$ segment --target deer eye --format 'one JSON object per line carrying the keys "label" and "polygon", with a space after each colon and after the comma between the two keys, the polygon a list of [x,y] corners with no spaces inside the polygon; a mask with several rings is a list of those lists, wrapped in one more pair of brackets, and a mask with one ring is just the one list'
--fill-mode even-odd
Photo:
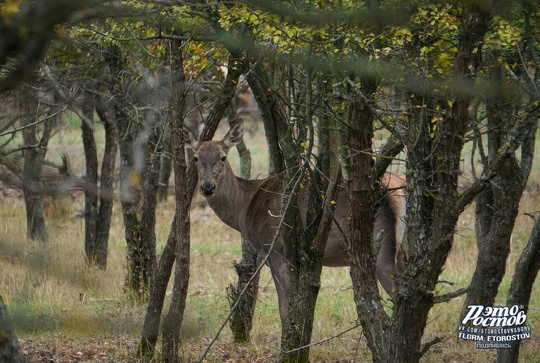
{"label": "deer eye", "polygon": [[222,156],[221,161],[224,162],[226,161],[227,157],[226,156]]}
{"label": "deer eye", "polygon": [[198,162],[199,160],[197,156],[194,156],[193,159],[195,162]]}

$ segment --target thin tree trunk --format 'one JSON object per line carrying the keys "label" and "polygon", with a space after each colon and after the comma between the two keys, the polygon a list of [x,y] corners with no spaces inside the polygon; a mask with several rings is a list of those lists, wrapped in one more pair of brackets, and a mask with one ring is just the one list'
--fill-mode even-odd
{"label": "thin tree trunk", "polygon": [[[138,347],[138,355],[146,361],[152,361],[158,337],[159,328],[166,290],[175,260],[179,255],[182,259],[175,271],[175,283],[173,294],[173,302],[165,319],[168,323],[163,325],[163,345],[162,356],[172,362],[177,361],[177,349],[179,345],[179,331],[181,326],[187,293],[187,288],[189,273],[189,239],[189,235],[183,237],[179,234],[189,230],[189,226],[178,227],[178,223],[185,223],[186,219],[182,211],[184,200],[191,201],[197,182],[196,170],[191,164],[185,176],[177,176],[185,181],[182,188],[182,181],[175,181],[176,210],[167,242],[159,261],[157,269],[151,287],[147,311],[140,343]],[[200,137],[201,141],[210,140],[213,136],[224,113],[233,95],[240,73],[232,71],[228,73],[222,93],[207,120],[206,126]],[[182,65],[182,54],[178,43],[175,49],[174,63],[172,72],[174,93],[171,106],[174,114],[179,115],[174,120],[182,121],[185,86],[185,80]],[[184,126],[172,125],[171,133],[180,131]],[[179,144],[172,152],[179,152]],[[184,137],[177,133],[175,137]],[[175,179],[177,172],[175,163]],[[181,242],[182,246],[178,247]]]}
{"label": "thin tree trunk", "polygon": [[[23,174],[24,178],[23,189],[26,212],[27,228],[27,239],[35,239],[41,242],[45,242],[47,238],[43,202],[40,193],[42,189],[41,174],[42,167],[45,151],[37,146],[34,146],[34,149],[27,149],[24,153],[24,165]],[[26,145],[36,145],[32,143]]]}
{"label": "thin tree trunk", "polygon": [[185,156],[185,140],[181,117],[178,117],[172,128],[171,140],[173,147],[173,153],[175,161],[175,172],[176,210],[173,225],[171,229],[171,238],[175,238],[175,261],[176,259],[174,278],[173,293],[170,308],[164,319],[162,330],[163,334],[163,338],[162,357],[164,362],[169,363],[179,362],[178,356],[178,352],[180,341],[179,333],[183,320],[189,281],[190,251],[190,205],[192,193],[186,193],[185,191],[188,184],[187,164]]}
{"label": "thin tree trunk", "polygon": [[[284,210],[282,235],[285,240],[285,254],[288,264],[289,280],[288,313],[287,318],[282,327],[281,349],[284,353],[279,362],[288,363],[309,362],[309,348],[313,327],[313,320],[316,302],[320,286],[320,274],[322,270],[322,253],[313,253],[306,255],[307,246],[313,242],[309,240],[299,213],[297,194],[300,192],[298,188],[299,183],[292,179],[288,185],[295,186],[290,188],[285,188],[284,193],[283,207],[289,202],[289,207]],[[284,179],[283,183],[288,182]]]}
{"label": "thin tree trunk", "polygon": [[[313,142],[315,130],[314,121],[314,92],[313,88],[315,71],[308,62],[306,76],[306,87],[302,93],[302,116],[295,121],[299,132],[296,141],[293,137],[280,135],[282,139],[280,143],[287,169],[281,174],[284,188],[284,196],[282,200],[283,220],[282,236],[285,247],[285,256],[290,265],[288,271],[290,275],[288,316],[282,328],[281,349],[285,352],[282,362],[308,362],[316,304],[319,291],[323,257],[332,220],[327,219],[329,213],[325,207],[327,201],[334,200],[335,196],[325,192],[329,183],[324,181],[329,177],[316,174],[299,156],[297,140],[307,140],[306,159],[310,159],[312,150],[316,147]],[[303,218],[300,214],[298,195],[301,189],[300,184],[309,180],[307,209]],[[293,76],[289,73],[291,88],[295,82]],[[297,97],[294,88],[291,89],[292,97]],[[319,150],[327,154],[330,150]],[[300,173],[295,172],[300,166]]]}
{"label": "thin tree trunk", "polygon": [[[227,290],[230,308],[240,299],[236,308],[230,320],[230,325],[233,336],[234,343],[245,343],[249,341],[258,293],[259,280],[259,276],[253,276],[261,260],[256,252],[245,238],[241,237],[242,254],[242,258],[240,262],[234,262],[233,265],[238,277],[237,285],[231,285]],[[240,159],[240,173],[242,178],[250,179],[251,169],[251,155],[242,140],[237,146]],[[228,116],[230,121],[231,129],[238,122],[245,122],[236,118],[236,109],[234,101],[228,109]],[[246,287],[248,286],[245,294],[241,296],[240,294]]]}
{"label": "thin tree trunk", "polygon": [[172,77],[172,111],[171,116],[172,120],[171,127],[171,151],[174,162],[175,194],[175,213],[170,232],[169,239],[174,249],[167,252],[173,252],[176,263],[175,268],[172,299],[169,310],[164,319],[162,330],[163,335],[162,356],[163,361],[167,363],[178,362],[179,334],[183,319],[189,281],[190,250],[190,204],[193,191],[188,188],[189,182],[189,177],[186,158],[185,141],[183,126],[183,114],[186,94],[185,77],[183,69],[182,41],[172,41],[172,56],[173,61],[171,65]]}
{"label": "thin tree trunk", "polygon": [[107,263],[109,234],[112,217],[113,207],[114,172],[117,152],[118,148],[117,141],[117,130],[113,118],[108,117],[100,102],[95,106],[105,130],[105,145],[102,163],[99,194],[99,207],[97,221],[97,227],[96,238],[94,247],[96,263],[103,269],[106,268]]}
{"label": "thin tree trunk", "polygon": [[[156,264],[155,217],[155,210],[157,202],[157,176],[159,168],[156,155],[159,149],[148,150],[148,145],[158,145],[152,139],[156,137],[155,123],[156,119],[152,113],[148,112],[144,130],[140,130],[127,113],[128,106],[122,87],[122,73],[126,64],[119,46],[112,45],[107,56],[107,60],[111,74],[109,88],[114,97],[112,106],[114,118],[114,122],[117,127],[118,133],[120,156],[120,194],[127,249],[127,267],[126,286],[139,298],[145,297],[149,291],[150,283]],[[144,135],[149,135],[149,139],[145,139]]]}
{"label": "thin tree trunk", "polygon": [[[47,240],[47,235],[42,197],[43,185],[41,180],[43,163],[45,158],[47,147],[52,131],[52,126],[51,122],[45,122],[42,131],[41,138],[38,139],[39,126],[31,126],[23,131],[23,135],[24,143],[26,148],[23,153],[24,157],[23,177],[24,179],[23,188],[26,211],[27,227],[27,238],[32,239],[36,239],[43,243]],[[39,102],[34,92],[27,89],[28,87],[24,86],[25,101],[22,104],[23,110],[34,116],[39,114]]]}
{"label": "thin tree trunk", "polygon": [[[168,196],[169,180],[171,175],[172,167],[171,148],[170,137],[166,136],[163,140],[163,149],[161,157],[161,165],[159,177],[158,197],[158,201],[166,201]],[[170,134],[169,117],[168,117],[165,123],[165,132]]]}
{"label": "thin tree trunk", "polygon": [[[230,320],[230,325],[233,336],[233,341],[240,344],[249,342],[258,293],[259,280],[259,276],[253,276],[261,260],[248,241],[241,237],[242,254],[242,258],[240,262],[234,262],[233,265],[238,277],[237,285],[230,285],[226,292],[229,299],[229,304],[231,308],[239,298],[240,300]],[[247,287],[245,294],[241,296],[240,293]]]}
{"label": "thin tree trunk", "polygon": [[[187,173],[187,171],[178,169],[175,163],[173,167],[175,171],[175,198],[176,202],[175,213],[168,238],[166,244],[157,264],[150,288],[149,300],[142,333],[137,355],[145,361],[153,361],[156,346],[158,339],[160,321],[166,292],[176,257],[181,230],[177,227],[182,221],[184,195],[190,201],[193,193],[192,188],[184,181],[181,173]],[[182,129],[182,116],[184,107],[185,77],[183,71],[181,50],[177,49],[175,62],[171,68],[172,85],[173,93],[169,107],[171,111],[171,118],[177,122],[168,128],[172,135],[166,139],[174,138],[179,141],[179,133]],[[166,352],[167,356],[171,355],[173,361],[175,353],[174,349],[175,343],[174,325],[162,328],[174,332],[167,338],[173,341],[171,349],[167,348],[172,352]],[[171,149],[165,152],[181,152],[184,148],[183,144],[177,144],[175,148]],[[176,159],[174,155],[169,155],[169,162],[173,159],[182,161],[185,157],[181,154]],[[180,303],[182,299],[177,299],[177,310]],[[194,176],[192,172],[189,177],[193,179]],[[187,260],[189,264],[189,255],[187,255]],[[184,281],[187,287],[188,280]],[[180,43],[175,45],[180,48]],[[170,142],[165,144],[171,146]]]}
{"label": "thin tree trunk", "polygon": [[[86,259],[89,264],[96,264],[96,235],[98,227],[97,221],[98,213],[98,196],[96,192],[98,189],[98,161],[96,145],[94,138],[93,127],[83,120],[81,124],[83,146],[84,150],[86,170],[85,175],[85,189],[84,193],[85,197],[84,217],[85,225],[85,249]],[[82,105],[82,111],[87,120],[93,120],[94,106],[94,101],[91,94],[85,93]]]}
{"label": "thin tree trunk", "polygon": [[358,318],[363,327],[368,346],[371,350],[374,362],[382,362],[385,352],[389,349],[384,345],[388,343],[384,337],[389,325],[389,318],[380,312],[384,310],[378,291],[376,276],[376,265],[375,250],[373,240],[373,229],[375,221],[377,199],[381,194],[376,182],[376,176],[372,167],[373,161],[371,156],[374,118],[370,106],[363,100],[370,99],[377,87],[375,80],[366,80],[362,85],[363,95],[353,94],[348,117],[351,124],[349,142],[350,156],[350,182],[349,189],[351,205],[350,246],[351,266],[350,270]]}
{"label": "thin tree trunk", "polygon": [[117,151],[116,128],[104,107],[101,101],[95,102],[92,96],[88,94],[83,104],[83,110],[88,120],[93,120],[94,105],[105,129],[105,145],[101,171],[100,184],[98,188],[98,160],[93,131],[86,122],[82,123],[83,144],[85,153],[86,164],[85,189],[85,250],[87,262],[96,265],[103,270],[107,267],[108,244],[109,234],[112,215],[114,170]]}
{"label": "thin tree trunk", "polygon": [[[233,263],[238,279],[236,286],[231,285],[226,292],[229,299],[229,304],[231,307],[240,299],[235,311],[231,317],[231,329],[235,343],[244,343],[249,342],[249,337],[253,324],[253,320],[259,287],[259,276],[253,276],[261,260],[257,253],[246,239],[241,236],[242,252],[242,261]],[[243,141],[237,146],[240,157],[241,176],[249,180],[251,167],[251,156]],[[248,286],[245,294],[240,297],[241,292]]]}

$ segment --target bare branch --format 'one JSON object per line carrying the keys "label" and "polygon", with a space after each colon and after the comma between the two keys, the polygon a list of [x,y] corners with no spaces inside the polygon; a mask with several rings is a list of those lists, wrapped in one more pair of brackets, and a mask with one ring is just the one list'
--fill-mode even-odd
{"label": "bare branch", "polygon": [[447,302],[468,292],[468,288],[462,288],[453,292],[445,294],[440,296],[436,296],[433,300],[434,304],[445,302]]}
{"label": "bare branch", "polygon": [[45,74],[55,89],[57,93],[70,107],[87,125],[91,130],[94,130],[93,120],[89,119],[78,105],[74,103],[72,98],[67,96],[63,90],[60,84],[53,75],[51,70],[48,65],[42,63],[42,68]]}
{"label": "bare branch", "polygon": [[68,109],[67,107],[64,108],[51,114],[44,118],[29,124],[20,127],[10,131],[5,132],[0,134],[0,137],[16,133],[25,129],[30,128],[45,122],[50,119],[55,117]]}
{"label": "bare branch", "polygon": [[435,338],[423,344],[419,354],[420,358],[426,353],[428,352],[431,347],[443,341],[444,338],[442,337],[435,337]]}
{"label": "bare branch", "polygon": [[334,339],[338,338],[355,329],[361,326],[361,324],[357,324],[335,335],[307,345],[293,349],[288,351],[284,351],[276,347],[270,347],[278,351],[283,354],[288,354],[303,350],[311,347],[323,344]]}

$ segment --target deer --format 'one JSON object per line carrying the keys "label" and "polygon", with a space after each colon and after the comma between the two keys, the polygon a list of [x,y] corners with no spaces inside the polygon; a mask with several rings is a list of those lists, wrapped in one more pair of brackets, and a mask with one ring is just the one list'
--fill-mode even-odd
{"label": "deer", "polygon": [[[195,141],[191,135],[191,145],[194,151],[193,161],[196,165],[200,192],[206,199],[208,204],[222,222],[239,232],[261,256],[269,256],[266,260],[276,287],[281,321],[284,323],[287,317],[289,290],[289,267],[285,255],[285,242],[280,235],[274,236],[278,228],[282,193],[278,176],[271,176],[264,179],[246,180],[235,175],[227,159],[228,151],[242,141],[243,133],[243,123],[239,122],[230,128],[221,141]],[[387,173],[383,178],[383,184],[388,191],[379,204],[374,227],[374,235],[380,246],[377,258],[377,278],[385,290],[392,296],[396,290],[401,242],[404,234],[403,216],[405,211],[404,196],[401,188],[404,184],[404,179],[394,174]],[[346,192],[341,189],[336,198],[337,205],[334,214],[334,222],[327,241],[323,258],[323,266],[337,267],[350,266],[349,252],[344,231],[348,230],[348,220],[349,210]],[[307,203],[299,203],[301,213],[305,219]],[[299,201],[308,199],[298,197]]]}

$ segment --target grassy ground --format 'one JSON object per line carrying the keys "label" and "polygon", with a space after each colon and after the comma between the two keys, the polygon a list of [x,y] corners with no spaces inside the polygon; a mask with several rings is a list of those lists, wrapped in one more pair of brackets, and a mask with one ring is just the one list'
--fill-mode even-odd
{"label": "grassy ground", "polygon": [[[29,362],[132,362],[146,307],[131,300],[123,290],[125,271],[125,248],[121,215],[117,204],[111,231],[108,269],[104,271],[85,266],[83,247],[83,220],[73,216],[83,205],[82,196],[69,197],[47,203],[47,220],[50,239],[46,246],[27,240],[23,201],[18,193],[3,189],[0,200],[0,290],[5,300]],[[220,222],[199,197],[192,212],[192,257],[190,287],[182,334],[182,355],[187,362],[197,361],[223,321],[228,309],[225,288],[236,280],[231,262],[240,256],[239,235]],[[228,328],[223,331],[207,358],[207,362],[273,362],[278,354],[280,326],[276,295],[268,270],[264,268],[251,343],[244,346],[234,346]],[[355,326],[356,316],[348,270],[344,268],[328,268],[323,271],[321,290],[317,308],[313,341],[317,342],[339,334]],[[444,339],[423,358],[427,362],[494,362],[496,352],[477,350],[474,343],[457,341],[457,328],[463,301],[462,297],[436,306],[431,313],[425,335],[426,341],[438,336]],[[441,293],[467,286],[474,269],[476,252],[473,230],[473,214],[469,208],[460,220],[453,250],[442,276]],[[312,362],[369,362],[369,353],[360,329],[356,328],[333,339],[312,347]],[[533,338],[522,345],[521,362],[540,362],[540,287],[537,282],[527,321],[532,327]],[[531,229],[532,221],[521,213],[512,242],[512,254],[508,262],[507,276],[500,289],[498,304],[503,305],[516,259]],[[255,128],[247,132],[247,140],[254,159],[253,176],[262,175],[268,166],[263,134]],[[158,253],[163,248],[173,215],[174,202],[170,199],[158,207],[157,229]],[[82,159],[75,146],[76,136],[59,134],[55,144],[58,152],[69,151],[75,165],[82,165]],[[535,174],[523,200],[521,212],[530,212],[538,209],[539,201],[538,174]]]}

